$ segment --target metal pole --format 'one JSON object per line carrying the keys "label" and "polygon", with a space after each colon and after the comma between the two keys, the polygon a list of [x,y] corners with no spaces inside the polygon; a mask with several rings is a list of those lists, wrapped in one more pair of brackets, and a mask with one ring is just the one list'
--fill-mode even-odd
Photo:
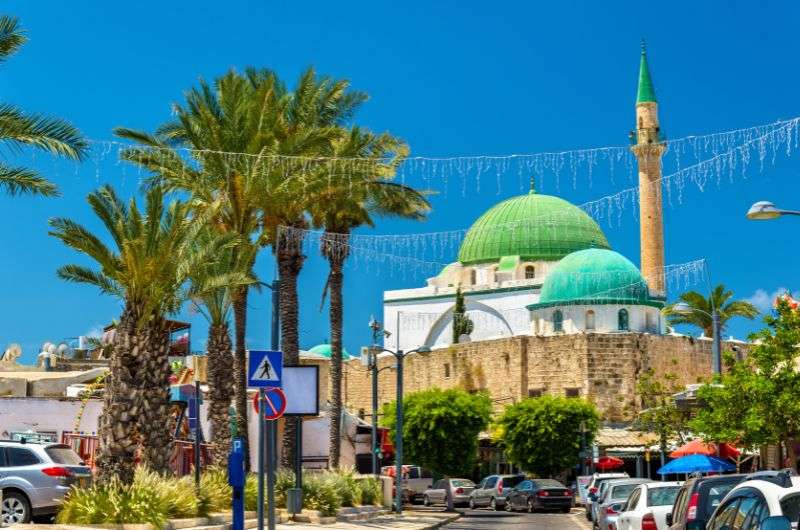
{"label": "metal pole", "polygon": [[378,448],[377,433],[378,411],[378,383],[377,356],[374,351],[370,353],[370,363],[372,383],[372,417],[371,440],[371,451],[372,471],[374,475],[379,476],[378,461]]}
{"label": "metal pole", "polygon": [[302,465],[303,461],[302,448],[302,432],[303,426],[302,417],[298,417],[295,428],[295,447],[296,447],[294,463],[295,481],[295,488],[302,492]]}
{"label": "metal pole", "polygon": [[279,305],[280,295],[279,291],[280,283],[277,279],[271,283],[272,297],[272,306],[271,329],[271,349],[275,351],[280,350],[279,337],[279,318],[280,312]]}
{"label": "metal pole", "polygon": [[396,411],[396,432],[395,453],[396,463],[395,492],[396,514],[402,514],[402,475],[403,415],[403,354],[402,350],[398,350],[395,356],[397,360],[397,388]]}
{"label": "metal pole", "polygon": [[201,397],[200,382],[197,378],[197,368],[195,365],[195,412],[194,452],[195,484],[198,491],[200,487],[201,463],[200,454],[201,447],[202,433],[200,421],[200,399]]}
{"label": "metal pole", "polygon": [[717,375],[721,373],[721,340],[720,319],[716,306],[712,311],[713,336],[712,349],[712,369],[714,374]]}
{"label": "metal pole", "polygon": [[275,530],[276,523],[275,500],[275,457],[276,449],[274,440],[276,430],[275,421],[266,421],[266,429],[268,434],[267,439],[267,467],[266,471],[267,477],[267,524],[268,530]]}
{"label": "metal pole", "polygon": [[259,408],[257,416],[259,429],[258,440],[258,464],[257,477],[258,481],[257,486],[257,512],[258,530],[264,530],[264,485],[265,437],[265,427],[264,412],[266,409],[266,400],[263,388],[259,388]]}

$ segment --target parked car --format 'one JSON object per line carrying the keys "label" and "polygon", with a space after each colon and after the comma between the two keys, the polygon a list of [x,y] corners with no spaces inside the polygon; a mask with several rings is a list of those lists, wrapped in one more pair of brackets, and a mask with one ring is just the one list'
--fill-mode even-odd
{"label": "parked car", "polygon": [[681,485],[681,482],[651,482],[637,486],[631,495],[617,519],[616,530],[667,530],[666,515],[670,512]]}
{"label": "parked car", "polygon": [[509,511],[526,510],[531,513],[540,510],[559,510],[565,513],[570,512],[574,498],[572,491],[561,483],[552,479],[534,479],[523,481],[508,493],[505,506]]}
{"label": "parked car", "polygon": [[479,485],[471,492],[469,499],[469,508],[474,509],[480,507],[488,507],[494,510],[504,509],[507,495],[510,490],[515,487],[525,479],[525,475],[491,475],[483,479]]}
{"label": "parked car", "polygon": [[[410,503],[423,501],[423,496],[425,491],[432,486],[432,476],[431,472],[419,466],[413,465],[402,465],[403,477],[402,483],[403,489],[403,500]],[[381,475],[395,477],[396,468],[393,466],[383,466],[381,469]]]}
{"label": "parked car", "polygon": [[654,482],[650,479],[642,478],[628,478],[626,479],[611,479],[605,483],[602,495],[595,503],[595,519],[593,523],[593,528],[601,530],[611,530],[616,523],[617,517],[624,507],[629,497],[639,484]]}
{"label": "parked car", "polygon": [[[453,505],[465,505],[469,503],[470,495],[476,486],[471,480],[458,478],[451,478],[449,480],[453,498]],[[435,504],[447,504],[447,486],[448,479],[442,479],[433,484],[431,488],[425,490],[423,497],[423,504],[426,506],[431,506]]]}
{"label": "parked car", "polygon": [[607,489],[611,483],[615,480],[621,480],[631,478],[629,477],[621,477],[617,478],[613,478],[600,481],[596,494],[591,495],[592,501],[592,505],[590,506],[591,518],[590,520],[594,523],[598,518],[599,500],[604,496]]}
{"label": "parked car", "polygon": [[28,443],[21,441],[10,441],[2,440],[0,444],[0,489],[2,489],[2,522],[7,525],[30,522],[33,515],[48,515],[56,513],[60,502],[73,485],[87,485],[91,480],[91,471],[76,453],[67,445],[48,443]]}
{"label": "parked car", "polygon": [[708,519],[726,495],[738,484],[744,480],[745,475],[736,474],[694,478],[687,480],[678,492],[672,511],[665,516],[669,530],[705,530]]}
{"label": "parked car", "polygon": [[787,530],[795,529],[800,513],[800,478],[787,472],[773,472],[756,473],[748,476],[728,493],[709,519],[706,528],[717,530],[727,529],[746,530],[754,529]]}
{"label": "parked car", "polygon": [[592,521],[594,520],[592,505],[597,498],[600,492],[599,491],[603,483],[611,479],[626,478],[630,476],[626,473],[595,473],[592,477],[588,486],[587,489],[588,494],[585,500],[585,515],[587,520]]}

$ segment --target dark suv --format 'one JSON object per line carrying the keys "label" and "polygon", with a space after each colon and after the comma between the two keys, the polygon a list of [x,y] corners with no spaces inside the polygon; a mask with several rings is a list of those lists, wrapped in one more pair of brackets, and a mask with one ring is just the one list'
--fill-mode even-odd
{"label": "dark suv", "polygon": [[667,522],[670,530],[705,530],[707,522],[717,507],[730,490],[745,479],[745,474],[736,474],[688,479],[677,494],[671,513],[667,514]]}

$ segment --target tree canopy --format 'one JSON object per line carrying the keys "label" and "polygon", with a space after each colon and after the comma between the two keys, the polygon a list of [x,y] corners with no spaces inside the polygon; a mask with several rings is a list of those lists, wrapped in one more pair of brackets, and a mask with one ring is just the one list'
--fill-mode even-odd
{"label": "tree canopy", "polygon": [[[476,459],[479,433],[487,428],[491,414],[491,402],[487,394],[482,393],[472,394],[460,389],[441,390],[434,389],[412,393],[404,397],[403,405],[404,415],[403,435],[404,447],[404,460],[425,467],[436,473],[449,476],[471,476]],[[383,411],[384,425],[391,429],[393,438],[396,432],[395,402],[385,404]]]}
{"label": "tree canopy", "polygon": [[500,441],[509,459],[524,470],[543,476],[552,476],[578,464],[582,438],[581,423],[585,425],[587,448],[593,439],[599,425],[599,413],[594,405],[583,399],[548,396],[529,398],[507,407],[498,421]]}

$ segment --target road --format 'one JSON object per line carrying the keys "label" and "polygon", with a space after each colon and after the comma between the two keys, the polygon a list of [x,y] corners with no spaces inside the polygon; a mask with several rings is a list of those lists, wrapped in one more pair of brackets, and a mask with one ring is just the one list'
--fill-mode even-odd
{"label": "road", "polygon": [[535,514],[498,512],[487,510],[465,510],[463,516],[458,520],[442,527],[449,530],[585,530],[591,529],[591,525],[585,518],[583,510],[573,509],[572,513],[568,514],[556,513],[533,513]]}

